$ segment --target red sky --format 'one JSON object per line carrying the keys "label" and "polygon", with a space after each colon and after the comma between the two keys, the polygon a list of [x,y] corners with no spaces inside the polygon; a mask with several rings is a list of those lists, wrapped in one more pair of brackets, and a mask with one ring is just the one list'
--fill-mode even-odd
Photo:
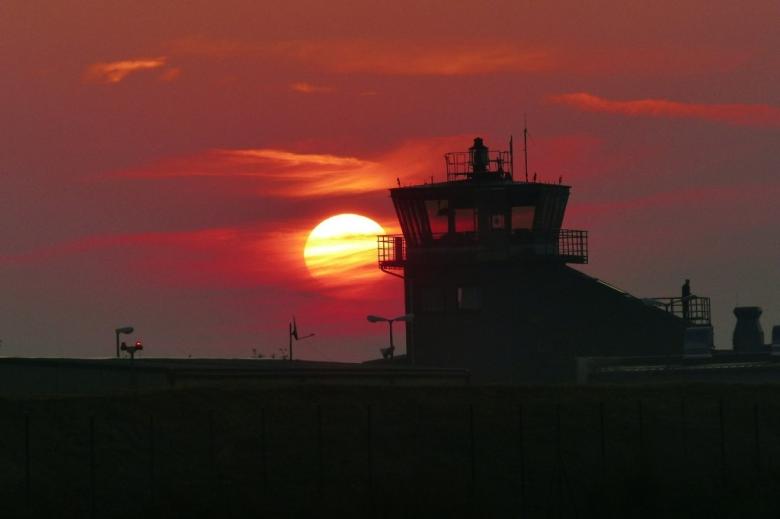
{"label": "red sky", "polygon": [[380,273],[371,287],[327,287],[309,277],[301,258],[306,233],[327,216],[344,212],[364,214],[392,231],[394,216],[386,189],[400,180],[415,183],[442,176],[442,152],[463,149],[479,134],[494,148],[521,133],[523,113],[529,114],[531,169],[542,177],[574,185],[565,227],[590,229],[591,263],[583,270],[640,296],[673,295],[688,276],[695,292],[712,297],[718,347],[729,346],[735,303],[764,306],[764,331],[780,323],[780,154],[780,4],[774,0],[740,3],[720,1],[626,2],[356,2],[170,1],[154,4],[132,1],[35,2],[8,0],[0,3],[0,281],[0,355],[111,355],[114,326],[132,323],[148,346],[145,355],[248,356],[252,347],[269,354],[285,344],[287,320],[295,312],[302,332],[318,333],[297,348],[303,358],[353,361],[375,357],[385,340],[386,328],[365,322],[365,313],[402,314],[401,281]]}

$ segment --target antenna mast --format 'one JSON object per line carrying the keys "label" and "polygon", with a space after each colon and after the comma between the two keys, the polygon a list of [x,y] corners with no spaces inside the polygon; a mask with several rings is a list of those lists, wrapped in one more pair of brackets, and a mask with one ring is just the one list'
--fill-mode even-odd
{"label": "antenna mast", "polygon": [[527,127],[527,118],[525,113],[524,115],[524,128],[523,132],[524,146],[524,161],[525,177],[525,181],[528,182],[528,155],[527,136],[528,132]]}
{"label": "antenna mast", "polygon": [[510,133],[509,147],[510,159],[510,177],[513,182],[514,180],[514,169],[513,148],[513,137]]}

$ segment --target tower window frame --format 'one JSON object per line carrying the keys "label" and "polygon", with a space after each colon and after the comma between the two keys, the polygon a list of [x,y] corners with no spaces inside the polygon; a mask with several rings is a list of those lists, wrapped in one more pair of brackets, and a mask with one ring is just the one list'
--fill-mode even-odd
{"label": "tower window frame", "polygon": [[495,213],[491,215],[490,226],[491,224],[491,230],[498,231],[504,231],[506,228],[506,218],[504,213]]}

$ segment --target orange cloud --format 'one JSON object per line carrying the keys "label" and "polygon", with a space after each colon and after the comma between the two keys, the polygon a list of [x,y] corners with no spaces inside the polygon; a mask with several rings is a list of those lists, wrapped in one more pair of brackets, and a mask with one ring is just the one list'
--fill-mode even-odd
{"label": "orange cloud", "polygon": [[252,55],[298,61],[336,72],[361,72],[392,75],[469,75],[499,72],[537,72],[554,68],[557,63],[550,52],[542,49],[528,48],[513,43],[492,41],[444,41],[419,43],[391,41],[375,41],[360,39],[317,41],[299,40],[260,44],[227,40],[211,40],[198,38],[176,40],[170,44],[171,52],[199,55],[222,59],[231,56]]}
{"label": "orange cloud", "polygon": [[290,87],[293,91],[306,94],[321,93],[325,93],[332,92],[334,88],[330,87],[317,85],[305,82],[295,82],[290,85]]}
{"label": "orange cloud", "polygon": [[171,82],[176,80],[181,74],[181,68],[176,67],[166,69],[162,72],[159,78],[162,81],[167,82]]}
{"label": "orange cloud", "polygon": [[157,57],[159,58],[138,59],[109,62],[96,63],[89,66],[85,73],[85,80],[92,82],[107,83],[111,84],[120,82],[131,73],[164,67],[166,63],[166,57]]}
{"label": "orange cloud", "polygon": [[5,266],[57,262],[68,256],[77,256],[107,258],[122,253],[121,268],[131,270],[156,283],[172,285],[257,285],[273,283],[274,277],[304,278],[308,275],[303,263],[302,252],[305,235],[303,229],[283,228],[276,224],[266,226],[209,228],[175,232],[152,232],[89,236],[59,243],[14,255],[0,255],[0,265]]}
{"label": "orange cloud", "polygon": [[430,181],[432,175],[441,180],[444,169],[442,156],[444,152],[467,147],[472,139],[464,136],[410,142],[372,159],[327,154],[303,153],[268,148],[250,149],[212,149],[190,156],[165,159],[144,167],[117,173],[120,177],[157,179],[172,178],[203,177],[233,178],[241,182],[242,193],[251,192],[252,187],[263,196],[300,198],[305,197],[348,195],[382,190],[395,186],[397,182],[418,183]]}
{"label": "orange cloud", "polygon": [[618,74],[628,75],[651,74],[655,77],[664,74],[689,74],[707,71],[729,71],[747,62],[751,55],[736,49],[715,49],[691,47],[683,49],[661,45],[645,49],[623,49],[611,47],[531,46],[500,39],[472,39],[420,41],[403,40],[395,41],[362,38],[321,40],[293,40],[270,42],[255,42],[242,40],[197,38],[182,38],[168,43],[168,51],[173,54],[195,55],[222,60],[238,57],[293,61],[336,72],[348,73],[355,72],[389,75],[433,75],[450,76],[513,72],[536,73],[559,71],[589,75]]}
{"label": "orange cloud", "polygon": [[170,52],[176,54],[185,54],[210,57],[220,59],[249,54],[256,54],[266,52],[270,50],[270,46],[257,43],[240,41],[229,39],[221,39],[197,37],[189,37],[187,38],[181,38],[170,41],[168,45]]}
{"label": "orange cloud", "polygon": [[191,156],[163,160],[148,167],[120,173],[120,176],[136,178],[205,177],[232,177],[257,182],[258,191],[267,196],[304,197],[326,194],[330,195],[363,192],[387,187],[388,179],[382,179],[376,174],[379,167],[377,163],[352,157],[323,154],[308,154],[272,149],[215,149]]}
{"label": "orange cloud", "polygon": [[610,113],[631,116],[640,116],[697,119],[747,126],[780,126],[780,108],[761,104],[707,104],[685,103],[659,99],[649,99],[622,101],[610,100],[587,93],[582,92],[551,96],[547,98],[552,102],[568,106],[585,111]]}
{"label": "orange cloud", "polygon": [[550,53],[541,50],[524,48],[510,43],[484,42],[452,43],[432,43],[418,45],[364,41],[303,42],[280,43],[277,51],[300,61],[311,63],[336,72],[363,72],[394,75],[469,75],[499,72],[536,72],[548,69],[552,66]]}
{"label": "orange cloud", "polygon": [[[158,286],[226,288],[294,284],[298,290],[325,292],[336,297],[355,295],[371,288],[371,284],[386,277],[376,266],[376,241],[373,235],[367,238],[369,247],[354,247],[313,263],[304,261],[304,246],[311,229],[318,222],[307,217],[300,220],[262,222],[243,226],[215,227],[169,232],[148,232],[93,235],[69,240],[11,255],[0,254],[0,267],[39,266],[43,264],[62,264],[70,258],[80,258],[113,267],[133,279]],[[399,233],[396,222],[382,222],[389,233]],[[312,267],[318,270],[318,277],[311,276]]]}

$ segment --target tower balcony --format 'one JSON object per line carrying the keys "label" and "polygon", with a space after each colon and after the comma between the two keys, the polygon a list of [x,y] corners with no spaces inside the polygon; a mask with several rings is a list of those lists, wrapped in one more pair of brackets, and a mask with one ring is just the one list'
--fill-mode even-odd
{"label": "tower balcony", "polygon": [[409,247],[403,234],[377,236],[378,267],[386,272],[402,270],[411,257],[413,261],[426,262],[485,260],[538,260],[557,261],[565,263],[588,264],[588,232],[583,230],[558,229],[544,232],[527,230],[516,232],[497,242],[491,234],[482,236],[478,233],[453,233],[433,234],[430,239],[420,244]]}
{"label": "tower balcony", "polygon": [[377,235],[377,242],[378,264],[380,269],[384,271],[397,270],[402,270],[405,265],[407,257],[406,252],[407,249],[404,237],[400,234],[395,234],[391,235]]}

